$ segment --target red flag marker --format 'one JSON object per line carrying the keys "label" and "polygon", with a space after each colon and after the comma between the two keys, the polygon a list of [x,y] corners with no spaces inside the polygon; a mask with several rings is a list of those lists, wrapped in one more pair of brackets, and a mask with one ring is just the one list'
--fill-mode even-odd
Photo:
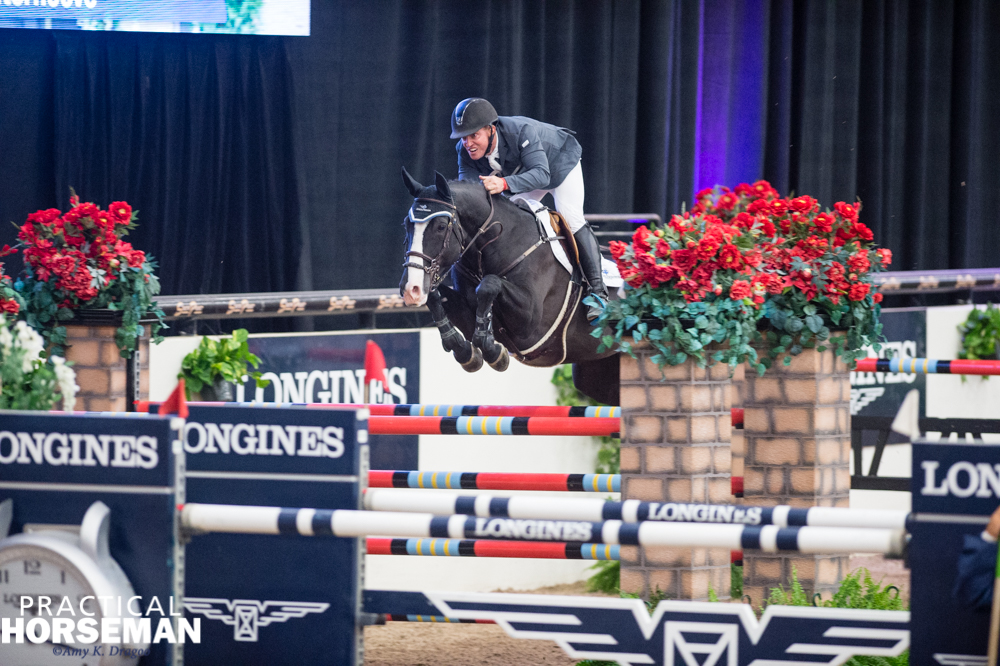
{"label": "red flag marker", "polygon": [[385,373],[386,369],[386,365],[383,353],[378,344],[369,339],[366,344],[365,357],[365,380],[366,384],[372,380],[378,380],[382,382],[384,386],[388,384]]}
{"label": "red flag marker", "polygon": [[158,415],[165,415],[175,413],[182,418],[187,418],[189,413],[185,396],[185,386],[184,379],[180,378],[177,386],[167,399],[159,406]]}

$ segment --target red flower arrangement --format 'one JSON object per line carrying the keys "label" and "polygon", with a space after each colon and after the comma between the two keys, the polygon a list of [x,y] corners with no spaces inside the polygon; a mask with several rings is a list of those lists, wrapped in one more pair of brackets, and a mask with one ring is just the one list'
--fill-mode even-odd
{"label": "red flower arrangement", "polygon": [[[10,277],[3,273],[3,263],[0,261],[0,314],[9,314],[16,315],[20,310],[20,297],[14,289]],[[0,251],[0,258],[15,253],[16,251],[7,244]]]}
{"label": "red flower arrangement", "polygon": [[[765,180],[751,184],[742,183],[731,191],[726,188],[699,191],[692,212],[718,216],[736,226],[762,230],[757,244],[764,257],[760,269],[767,277],[761,280],[768,292],[764,313],[768,326],[765,336],[770,356],[800,353],[803,348],[832,344],[848,364],[865,354],[865,347],[872,346],[877,350],[882,327],[879,321],[881,294],[873,289],[872,275],[888,268],[892,258],[891,250],[875,246],[871,229],[858,220],[862,204],[835,203],[832,210],[822,211],[817,200],[809,196],[784,199]],[[830,338],[830,324],[846,331],[846,335]]]}
{"label": "red flower arrangement", "polygon": [[126,202],[114,202],[105,211],[92,203],[81,203],[74,193],[70,198],[71,208],[64,214],[55,208],[38,211],[29,215],[18,234],[24,257],[24,274],[15,284],[15,289],[24,297],[27,323],[42,332],[57,349],[65,342],[65,328],[58,324],[73,317],[73,311],[85,308],[105,308],[122,311],[122,323],[115,335],[123,357],[129,357],[141,332],[140,319],[151,314],[155,320],[152,325],[154,340],[158,340],[163,314],[151,300],[159,291],[159,283],[154,273],[155,262],[120,238],[136,227],[136,214]]}
{"label": "red flower arrangement", "polygon": [[[807,195],[784,199],[766,180],[751,184],[743,183],[734,188],[710,188],[697,192],[692,210],[673,217],[664,228],[638,228],[631,243],[611,242],[611,252],[628,287],[622,300],[609,303],[594,332],[606,349],[615,345],[630,353],[629,332],[635,341],[646,339],[660,351],[653,359],[661,365],[681,363],[691,355],[701,364],[711,361],[750,362],[760,373],[779,355],[796,355],[806,348],[832,346],[849,365],[870,347],[879,350],[881,294],[874,290],[872,276],[891,264],[892,251],[875,246],[871,229],[859,221],[860,204],[836,203],[832,210],[822,210],[817,200]],[[759,362],[750,343],[762,339],[769,356]],[[703,346],[711,342],[727,342],[729,347],[707,356]],[[845,335],[831,336],[830,326],[845,330]]]}
{"label": "red flower arrangement", "polygon": [[[757,246],[758,228],[736,225],[716,214],[699,210],[673,216],[667,225],[652,229],[642,226],[634,233],[631,244],[611,241],[611,253],[623,278],[630,288],[623,299],[609,303],[598,323],[597,337],[604,325],[612,326],[612,334],[602,336],[602,345],[607,348],[616,345],[628,352],[631,343],[622,337],[630,332],[635,341],[646,339],[659,351],[653,360],[661,365],[681,363],[691,356],[702,366],[710,362],[723,362],[733,365],[747,360],[756,366],[756,353],[750,345],[761,310],[769,278],[761,270],[763,256]],[[708,352],[705,347],[713,342],[728,344]]]}

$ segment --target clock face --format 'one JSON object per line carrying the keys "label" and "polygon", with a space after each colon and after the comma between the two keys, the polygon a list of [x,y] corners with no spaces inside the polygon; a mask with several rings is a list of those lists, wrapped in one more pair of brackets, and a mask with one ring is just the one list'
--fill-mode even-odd
{"label": "clock face", "polygon": [[[20,545],[0,550],[0,618],[23,618],[25,625],[37,616],[49,619],[48,611],[38,609],[39,597],[50,597],[52,617],[64,617],[78,620],[84,617],[81,611],[92,613],[99,626],[101,617],[99,601],[83,598],[95,594],[78,569],[65,558],[40,546]],[[20,644],[13,643],[0,644],[0,664],[7,666],[45,666],[71,663],[84,666],[99,666],[101,656],[93,656],[93,646],[77,642],[70,644],[53,643],[51,635],[48,642],[34,644],[27,640]],[[32,606],[21,613],[21,599],[27,597],[33,600]],[[63,655],[66,650],[76,651]],[[84,650],[89,653],[81,658]],[[64,609],[59,612],[60,604]],[[72,612],[66,606],[72,606]]]}

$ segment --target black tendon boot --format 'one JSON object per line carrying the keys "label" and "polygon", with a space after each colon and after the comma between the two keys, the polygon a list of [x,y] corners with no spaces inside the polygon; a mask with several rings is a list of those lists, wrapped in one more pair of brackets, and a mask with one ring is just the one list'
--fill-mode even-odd
{"label": "black tendon boot", "polygon": [[589,224],[587,224],[574,233],[580,257],[580,263],[584,276],[590,287],[590,295],[594,296],[600,301],[600,305],[588,305],[587,316],[588,321],[592,321],[598,318],[603,311],[604,307],[608,300],[608,292],[603,280],[601,261],[601,255],[598,242]]}

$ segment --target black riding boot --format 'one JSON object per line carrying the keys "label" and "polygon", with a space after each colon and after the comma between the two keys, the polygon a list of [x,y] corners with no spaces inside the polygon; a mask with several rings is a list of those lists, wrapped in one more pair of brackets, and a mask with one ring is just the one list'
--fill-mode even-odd
{"label": "black riding boot", "polygon": [[608,292],[603,280],[601,257],[598,241],[588,223],[574,234],[580,257],[580,262],[584,276],[590,287],[590,294],[596,297],[602,303],[598,305],[588,305],[587,316],[588,320],[592,321],[599,317],[608,299]]}

